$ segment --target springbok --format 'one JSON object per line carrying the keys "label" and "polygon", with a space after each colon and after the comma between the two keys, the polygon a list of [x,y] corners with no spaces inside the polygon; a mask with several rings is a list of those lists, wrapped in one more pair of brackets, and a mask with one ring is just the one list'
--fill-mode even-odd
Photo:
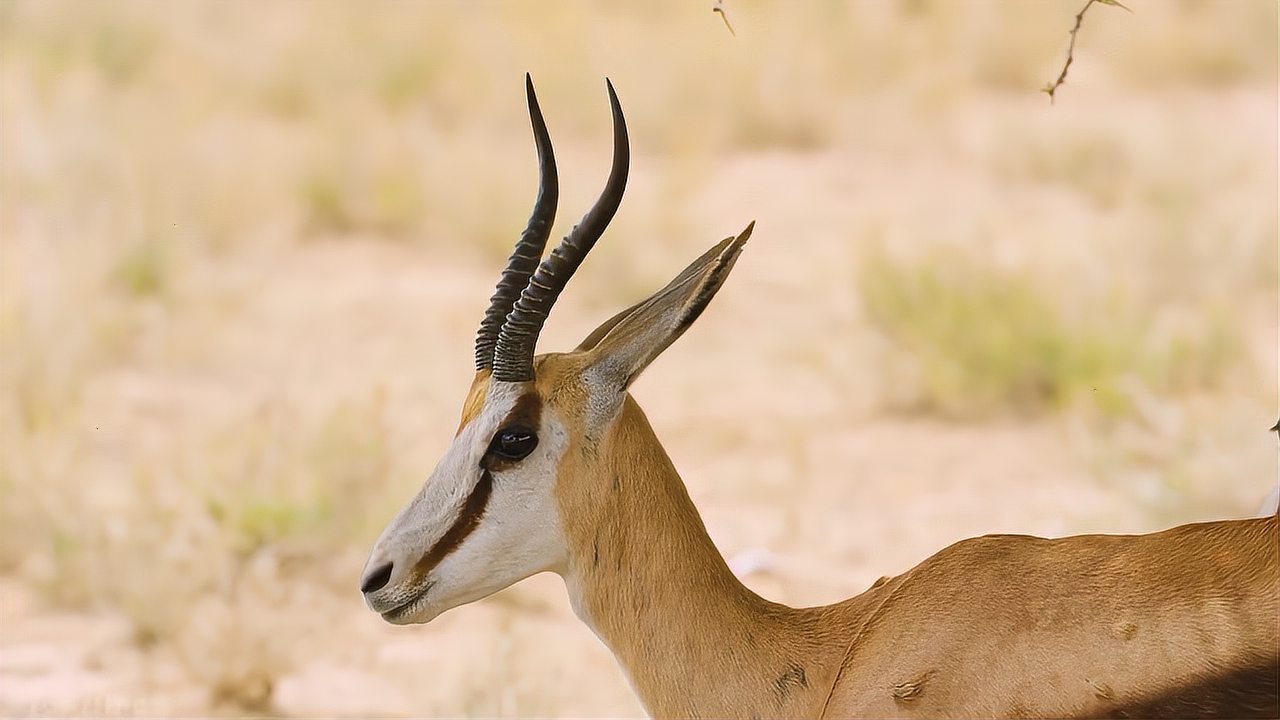
{"label": "springbok", "polygon": [[456,436],[426,484],[376,541],[360,586],[369,606],[391,624],[421,623],[545,570],[562,576],[573,609],[613,653],[648,712],[659,717],[873,717],[1280,716],[1280,558],[1276,517],[1192,524],[1137,536],[1088,535],[1055,539],[996,534],[957,542],[899,576],[882,579],[860,595],[829,606],[795,609],[758,597],[736,578],[712,543],[681,479],[628,388],[651,361],[690,326],[725,281],[753,227],[710,248],[657,293],[606,321],[571,352],[534,355],[535,342],[553,304],[618,208],[629,168],[628,133],[613,86],[607,85],[613,120],[613,165],[601,198],[540,265],[557,204],[558,182],[552,147],[530,80],[525,81],[540,170],[540,187],[534,208],[483,318],[475,345],[476,374],[466,398]]}

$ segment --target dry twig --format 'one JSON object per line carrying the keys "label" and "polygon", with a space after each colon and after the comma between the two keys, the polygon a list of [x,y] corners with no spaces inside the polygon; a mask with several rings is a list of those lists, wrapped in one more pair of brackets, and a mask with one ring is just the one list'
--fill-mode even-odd
{"label": "dry twig", "polygon": [[1081,27],[1085,14],[1094,3],[1104,4],[1119,7],[1127,11],[1132,12],[1129,8],[1117,0],[1087,0],[1086,3],[1076,15],[1074,25],[1070,32],[1070,41],[1067,56],[1063,67],[1057,79],[1053,82],[1046,85],[1040,90],[1048,95],[1052,104],[1055,98],[1055,94],[1059,87],[1065,83],[1069,69],[1074,59],[1074,50],[1078,33]]}
{"label": "dry twig", "polygon": [[727,12],[724,8],[724,0],[716,0],[715,4],[712,10],[720,15],[731,35],[736,37],[736,33],[733,29],[728,19]]}

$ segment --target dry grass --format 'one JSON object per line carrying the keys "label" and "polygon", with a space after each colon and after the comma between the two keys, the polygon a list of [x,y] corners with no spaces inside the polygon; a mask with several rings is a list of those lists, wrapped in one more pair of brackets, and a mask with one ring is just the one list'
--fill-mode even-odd
{"label": "dry grass", "polygon": [[[770,594],[797,602],[831,600],[960,534],[999,529],[1037,532],[1142,529],[1208,513],[1235,514],[1265,493],[1275,463],[1268,426],[1275,393],[1275,4],[1137,1],[1133,13],[1097,13],[1082,32],[1071,77],[1052,109],[1036,90],[1058,70],[1075,2],[731,3],[734,38],[704,3],[589,4],[35,2],[10,0],[0,8],[0,571],[37,590],[41,605],[126,618],[129,647],[112,651],[156,664],[126,687],[157,713],[330,711],[343,699],[298,684],[328,672],[387,683],[344,711],[498,715],[637,712],[621,679],[546,582],[447,616],[415,636],[395,635],[365,616],[352,589],[363,550],[420,480],[453,431],[474,322],[532,198],[535,170],[520,84],[532,70],[561,161],[563,228],[590,203],[607,168],[608,118],[601,76],[611,76],[627,109],[635,155],[629,199],[547,330],[546,348],[568,345],[614,309],[651,291],[708,244],[758,218],[757,239],[707,320],[649,372],[637,388],[726,550],[766,543],[800,563]],[[993,507],[950,523],[929,502],[965,507],[963,489],[1026,468],[1025,444],[1047,477],[1041,516]],[[846,532],[848,507],[899,507],[902,521]],[[981,465],[946,477],[956,458],[929,452],[982,444]],[[885,417],[903,404],[951,418],[951,425]],[[849,465],[864,468],[866,486],[829,481]],[[36,702],[1,692],[0,708],[24,713]],[[71,713],[80,701],[64,686],[50,711]],[[1011,411],[1025,418],[1027,436],[1000,424]],[[1080,502],[1069,512],[1054,491]]]}

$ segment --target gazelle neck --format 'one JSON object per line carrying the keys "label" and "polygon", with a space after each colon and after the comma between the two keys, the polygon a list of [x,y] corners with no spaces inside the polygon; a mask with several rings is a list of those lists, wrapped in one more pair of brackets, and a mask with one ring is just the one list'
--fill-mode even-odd
{"label": "gazelle neck", "polygon": [[[596,449],[597,475],[577,497],[560,496],[571,550],[565,580],[576,612],[614,653],[649,713],[659,717],[806,716],[820,709],[835,678],[841,648],[824,647],[813,631],[818,610],[798,610],[764,600],[745,587],[733,574],[713,544],[681,480],[637,404],[629,396],[614,427]],[[592,471],[587,468],[561,468],[563,472]]]}

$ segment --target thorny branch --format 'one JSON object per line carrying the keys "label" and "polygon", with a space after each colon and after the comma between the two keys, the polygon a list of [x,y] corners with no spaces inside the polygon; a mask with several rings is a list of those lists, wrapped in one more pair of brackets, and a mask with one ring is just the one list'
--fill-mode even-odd
{"label": "thorny branch", "polygon": [[1081,27],[1085,14],[1093,4],[1097,3],[1115,6],[1133,12],[1117,0],[1088,0],[1076,15],[1074,25],[1070,31],[1070,41],[1066,59],[1058,78],[1053,82],[1045,85],[1041,90],[1048,95],[1052,104],[1055,98],[1055,94],[1059,87],[1065,83],[1069,69],[1074,59],[1074,50],[1078,33]]}

